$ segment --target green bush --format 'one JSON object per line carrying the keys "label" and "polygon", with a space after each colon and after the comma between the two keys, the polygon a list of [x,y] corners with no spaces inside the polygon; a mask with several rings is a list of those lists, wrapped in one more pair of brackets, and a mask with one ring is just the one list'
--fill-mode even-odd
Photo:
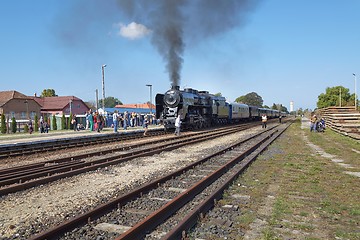
{"label": "green bush", "polygon": [[17,125],[15,117],[12,117],[11,130],[12,133],[16,133],[17,129]]}
{"label": "green bush", "polygon": [[53,115],[52,120],[52,128],[53,130],[57,130],[57,124],[55,115]]}
{"label": "green bush", "polygon": [[24,127],[24,133],[28,133],[29,131],[29,127],[27,123]]}
{"label": "green bush", "polygon": [[68,126],[67,129],[72,129],[72,123],[71,125],[72,117],[72,113],[70,113],[69,118],[66,120],[68,120],[67,125]]}
{"label": "green bush", "polygon": [[5,134],[6,132],[6,128],[5,115],[3,114],[1,114],[1,128],[0,129],[1,133]]}
{"label": "green bush", "polygon": [[34,131],[37,132],[39,131],[39,124],[38,117],[39,116],[35,115],[34,122]]}
{"label": "green bush", "polygon": [[64,113],[62,116],[61,123],[62,129],[66,129],[66,119]]}

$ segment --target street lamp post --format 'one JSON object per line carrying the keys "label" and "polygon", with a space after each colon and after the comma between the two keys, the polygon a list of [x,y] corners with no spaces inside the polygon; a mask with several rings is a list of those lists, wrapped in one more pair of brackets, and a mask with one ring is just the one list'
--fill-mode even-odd
{"label": "street lamp post", "polygon": [[355,110],[357,110],[357,90],[356,79],[356,75],[357,74],[353,73],[355,84]]}
{"label": "street lamp post", "polygon": [[98,93],[98,89],[95,90],[96,105],[96,111],[100,110],[99,109]]}
{"label": "street lamp post", "polygon": [[152,85],[150,84],[146,84],[147,87],[149,87],[150,95],[150,114],[152,114]]}
{"label": "street lamp post", "polygon": [[102,105],[103,110],[105,113],[105,90],[104,75],[104,68],[108,65],[104,64],[102,66],[102,96],[103,94]]}

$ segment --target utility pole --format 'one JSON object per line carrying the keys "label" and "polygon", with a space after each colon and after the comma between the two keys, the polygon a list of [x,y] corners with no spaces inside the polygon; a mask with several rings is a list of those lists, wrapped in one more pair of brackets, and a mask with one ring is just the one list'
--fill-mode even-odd
{"label": "utility pole", "polygon": [[96,97],[95,95],[96,99],[96,111],[98,111],[99,107],[98,94],[98,89],[96,89],[95,91]]}
{"label": "utility pole", "polygon": [[357,78],[356,80],[356,75],[357,74],[353,73],[355,84],[355,90],[354,88],[355,96],[355,110],[357,110],[357,80],[356,82]]}
{"label": "utility pole", "polygon": [[150,93],[150,108],[149,106],[150,110],[150,114],[152,114],[152,85],[150,84],[146,84],[147,87],[149,87]]}
{"label": "utility pole", "polygon": [[102,102],[102,106],[104,113],[105,111],[105,89],[104,74],[104,68],[108,65],[104,64],[102,66],[102,95],[103,97]]}

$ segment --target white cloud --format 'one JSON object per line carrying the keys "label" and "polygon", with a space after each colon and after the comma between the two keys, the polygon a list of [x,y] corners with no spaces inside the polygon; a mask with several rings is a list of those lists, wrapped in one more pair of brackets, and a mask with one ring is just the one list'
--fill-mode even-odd
{"label": "white cloud", "polygon": [[141,24],[138,24],[134,22],[129,23],[131,24],[125,25],[121,23],[119,24],[120,28],[119,32],[118,34],[123,37],[128,38],[132,40],[141,38],[151,33],[151,30],[149,29],[145,26]]}

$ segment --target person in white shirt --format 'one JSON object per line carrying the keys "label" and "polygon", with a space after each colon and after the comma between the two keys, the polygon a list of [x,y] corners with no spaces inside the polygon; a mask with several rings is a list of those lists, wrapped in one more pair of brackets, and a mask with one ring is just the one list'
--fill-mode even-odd
{"label": "person in white shirt", "polygon": [[266,122],[267,124],[267,117],[264,113],[261,118],[262,118],[262,128],[266,128],[267,127]]}
{"label": "person in white shirt", "polygon": [[114,132],[117,132],[118,130],[118,123],[119,123],[118,121],[119,115],[117,110],[115,110],[113,114],[113,120]]}
{"label": "person in white shirt", "polygon": [[180,135],[181,123],[182,123],[180,117],[180,115],[178,115],[175,121],[175,127],[176,127],[175,131],[175,135],[178,136]]}

